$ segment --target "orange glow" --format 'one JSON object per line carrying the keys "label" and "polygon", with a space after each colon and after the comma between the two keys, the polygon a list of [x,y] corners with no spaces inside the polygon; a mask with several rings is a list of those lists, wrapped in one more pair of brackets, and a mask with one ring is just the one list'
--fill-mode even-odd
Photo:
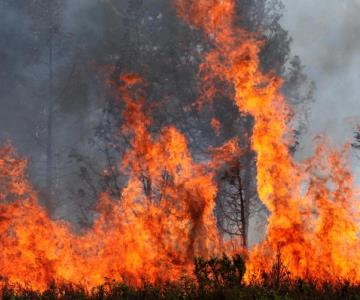
{"label": "orange glow", "polygon": [[213,213],[217,191],[212,166],[217,166],[238,150],[235,142],[231,141],[219,149],[213,149],[214,153],[212,161],[200,164],[194,162],[188,149],[186,137],[171,126],[162,129],[157,138],[152,137],[148,131],[152,119],[144,113],[143,105],[145,101],[143,88],[146,84],[142,78],[133,74],[125,74],[120,79],[121,83],[118,87],[118,93],[125,106],[123,115],[124,125],[121,130],[128,138],[130,145],[122,160],[121,168],[128,177],[128,182],[122,193],[121,199],[114,201],[104,192],[97,206],[98,216],[92,228],[80,236],[74,234],[66,223],[52,221],[37,202],[37,197],[24,175],[26,161],[17,158],[9,145],[0,151],[0,238],[0,266],[2,282],[42,290],[53,282],[81,284],[88,288],[102,284],[106,280],[126,281],[134,285],[139,285],[144,281],[154,282],[180,279],[184,275],[192,275],[194,256],[207,256],[220,254],[222,250]]}
{"label": "orange glow", "polygon": [[215,82],[220,80],[231,84],[234,89],[232,97],[240,112],[251,115],[255,122],[252,139],[252,148],[257,154],[257,183],[259,196],[270,212],[265,240],[252,251],[248,262],[246,278],[247,282],[254,281],[261,281],[263,272],[270,272],[279,254],[284,265],[292,278],[313,279],[318,282],[347,280],[353,283],[360,281],[360,252],[358,220],[359,214],[358,200],[353,187],[352,177],[349,170],[345,150],[337,151],[319,145],[314,157],[302,163],[295,163],[289,152],[292,141],[292,133],[288,125],[290,109],[279,91],[283,81],[272,74],[265,75],[261,73],[259,57],[261,42],[254,35],[234,26],[234,12],[235,4],[233,0],[196,1],[188,0],[174,0],[178,13],[186,22],[203,30],[212,41],[213,49],[207,53],[201,66],[200,75],[205,93],[199,101],[210,101],[216,93],[224,91],[217,91]]}
{"label": "orange glow", "polygon": [[[120,167],[128,179],[120,198],[115,201],[104,191],[97,206],[97,216],[92,227],[81,235],[74,234],[67,223],[51,220],[38,202],[38,197],[25,176],[26,160],[19,158],[9,145],[0,149],[0,282],[43,290],[51,283],[64,283],[81,284],[90,289],[109,280],[126,281],[137,286],[145,281],[153,283],[179,279],[184,275],[192,275],[194,257],[220,255],[225,251],[232,252],[235,246],[220,239],[213,214],[217,192],[215,174],[224,162],[230,162],[240,156],[237,139],[230,140],[221,147],[208,150],[212,159],[201,162],[194,161],[188,148],[186,136],[172,126],[165,127],[156,135],[149,134],[152,120],[146,109],[145,80],[136,74],[122,74],[116,91],[124,105],[122,133],[129,142],[129,147],[122,158]],[[263,75],[260,70],[259,54],[262,43],[256,37],[233,25],[235,4],[233,0],[174,0],[179,16],[186,22],[204,31],[214,46],[205,56],[199,72],[204,93],[199,100],[199,104],[211,101],[217,92],[215,82],[222,81],[234,86],[230,94],[241,113],[248,114],[254,118],[252,149],[257,153],[257,186],[259,196],[270,212],[266,238],[248,254],[246,280],[260,282],[264,271],[270,272],[279,254],[292,278],[314,279],[320,282],[341,280],[355,283],[360,281],[360,247],[358,235],[359,206],[347,160],[347,146],[339,151],[328,148],[322,139],[313,157],[301,163],[296,163],[288,150],[293,143],[292,130],[287,126],[291,110],[280,92],[282,81],[273,74]],[[221,124],[214,118],[211,123],[215,131],[220,133]]]}
{"label": "orange glow", "polygon": [[215,118],[212,118],[211,123],[211,125],[216,135],[220,135],[221,128],[221,124],[219,120]]}

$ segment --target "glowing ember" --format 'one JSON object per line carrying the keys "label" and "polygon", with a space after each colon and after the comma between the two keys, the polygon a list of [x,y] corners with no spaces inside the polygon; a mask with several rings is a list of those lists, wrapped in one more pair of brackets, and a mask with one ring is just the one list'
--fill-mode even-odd
{"label": "glowing ember", "polygon": [[221,128],[221,124],[219,120],[215,118],[212,118],[211,123],[211,125],[213,129],[216,134],[216,135],[220,135]]}

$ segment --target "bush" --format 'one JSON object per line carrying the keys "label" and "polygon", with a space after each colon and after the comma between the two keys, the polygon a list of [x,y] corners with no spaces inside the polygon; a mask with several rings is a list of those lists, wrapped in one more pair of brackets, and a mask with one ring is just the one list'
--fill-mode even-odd
{"label": "bush", "polygon": [[235,286],[241,286],[244,273],[245,273],[245,265],[240,255],[237,255],[230,259],[229,257],[224,254],[222,258],[217,258],[215,257],[208,260],[201,258],[195,258],[195,268],[194,273],[200,290],[210,291],[227,288],[231,288]]}

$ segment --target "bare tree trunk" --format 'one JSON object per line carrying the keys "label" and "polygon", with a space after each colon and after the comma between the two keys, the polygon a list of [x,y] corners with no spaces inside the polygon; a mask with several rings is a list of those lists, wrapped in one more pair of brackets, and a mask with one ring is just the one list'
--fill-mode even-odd
{"label": "bare tree trunk", "polygon": [[46,166],[46,188],[47,190],[46,205],[50,213],[52,212],[53,180],[53,125],[53,109],[54,103],[53,80],[53,37],[54,33],[53,14],[53,5],[52,0],[49,0],[49,62],[48,66],[49,82],[49,95],[48,100],[47,123],[47,131],[46,154],[47,159]]}
{"label": "bare tree trunk", "polygon": [[247,229],[248,221],[246,208],[247,206],[247,202],[250,200],[245,197],[245,193],[244,188],[242,177],[240,164],[237,164],[236,169],[237,189],[240,208],[239,215],[240,213],[240,229],[239,227],[240,236],[242,240],[242,246],[247,249]]}

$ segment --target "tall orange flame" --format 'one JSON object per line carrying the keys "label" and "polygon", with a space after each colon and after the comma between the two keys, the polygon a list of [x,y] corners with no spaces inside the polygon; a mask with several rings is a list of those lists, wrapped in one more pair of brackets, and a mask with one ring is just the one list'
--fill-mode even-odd
{"label": "tall orange flame", "polygon": [[138,286],[144,281],[151,282],[181,279],[184,274],[191,275],[194,256],[207,256],[219,254],[222,248],[217,233],[215,219],[213,213],[217,189],[214,180],[214,167],[238,152],[237,144],[232,140],[222,147],[214,150],[215,154],[213,160],[206,163],[195,163],[187,147],[186,137],[172,127],[163,128],[158,137],[154,138],[149,134],[150,118],[143,112],[143,105],[145,101],[143,89],[145,81],[134,73],[121,76],[118,91],[125,104],[122,133],[128,137],[131,146],[122,160],[121,167],[128,178],[127,186],[122,191],[121,199],[114,201],[104,192],[98,205],[98,216],[92,228],[80,236],[74,234],[66,223],[51,221],[37,202],[37,197],[24,175],[26,161],[16,158],[11,148],[7,146],[0,151],[0,256],[1,282],[42,290],[53,282],[58,284],[67,283],[81,284],[88,288],[102,284],[106,279],[123,280]]}
{"label": "tall orange flame", "polygon": [[360,245],[358,235],[358,224],[359,208],[346,158],[345,151],[335,151],[319,145],[314,157],[303,163],[296,163],[290,154],[289,149],[292,143],[292,133],[288,123],[290,109],[280,92],[282,80],[273,74],[265,75],[260,71],[259,52],[262,44],[256,37],[235,26],[234,17],[235,2],[231,0],[174,0],[178,13],[186,22],[203,30],[212,41],[214,47],[205,57],[200,69],[200,75],[205,93],[199,101],[211,100],[217,92],[215,82],[220,80],[231,84],[233,88],[232,96],[241,113],[250,114],[255,120],[252,139],[252,148],[257,154],[257,183],[259,197],[270,211],[266,239],[251,252],[247,267],[247,280],[261,281],[262,272],[269,272],[281,254],[281,262],[293,278],[312,279],[320,282],[337,280],[355,282],[360,281]]}
{"label": "tall orange flame", "polygon": [[[37,196],[25,176],[26,161],[17,157],[9,145],[0,149],[0,282],[43,290],[51,283],[75,283],[90,288],[103,283],[107,278],[139,285],[144,280],[152,282],[179,279],[183,274],[191,275],[193,257],[217,255],[225,250],[218,236],[213,212],[217,188],[214,178],[215,172],[224,161],[230,161],[239,154],[236,140],[229,141],[222,147],[211,150],[213,158],[206,162],[195,162],[190,153],[185,136],[172,126],[165,127],[155,136],[150,133],[151,119],[145,111],[145,81],[136,74],[122,74],[117,90],[125,106],[121,131],[128,139],[130,145],[121,162],[121,168],[129,179],[119,200],[115,201],[104,191],[98,205],[98,213],[93,227],[81,235],[74,234],[66,222],[52,221],[37,202]],[[187,22],[203,30],[212,41],[214,47],[204,58],[200,71],[204,94],[199,101],[210,101],[217,92],[215,82],[219,80],[230,84],[233,88],[228,90],[241,112],[253,116],[255,122],[252,139],[252,148],[257,154],[257,182],[259,196],[270,212],[266,239],[251,252],[247,267],[247,280],[261,280],[262,271],[269,272],[279,256],[293,278],[313,279],[321,281],[347,280],[354,283],[360,281],[360,253],[357,224],[359,211],[347,160],[347,148],[336,152],[320,143],[313,157],[302,163],[295,163],[289,151],[292,141],[292,131],[288,126],[289,108],[280,92],[282,81],[274,75],[265,75],[260,72],[259,52],[262,44],[256,37],[233,25],[235,4],[233,0],[174,0],[179,14]],[[219,125],[214,121],[215,129]]]}

